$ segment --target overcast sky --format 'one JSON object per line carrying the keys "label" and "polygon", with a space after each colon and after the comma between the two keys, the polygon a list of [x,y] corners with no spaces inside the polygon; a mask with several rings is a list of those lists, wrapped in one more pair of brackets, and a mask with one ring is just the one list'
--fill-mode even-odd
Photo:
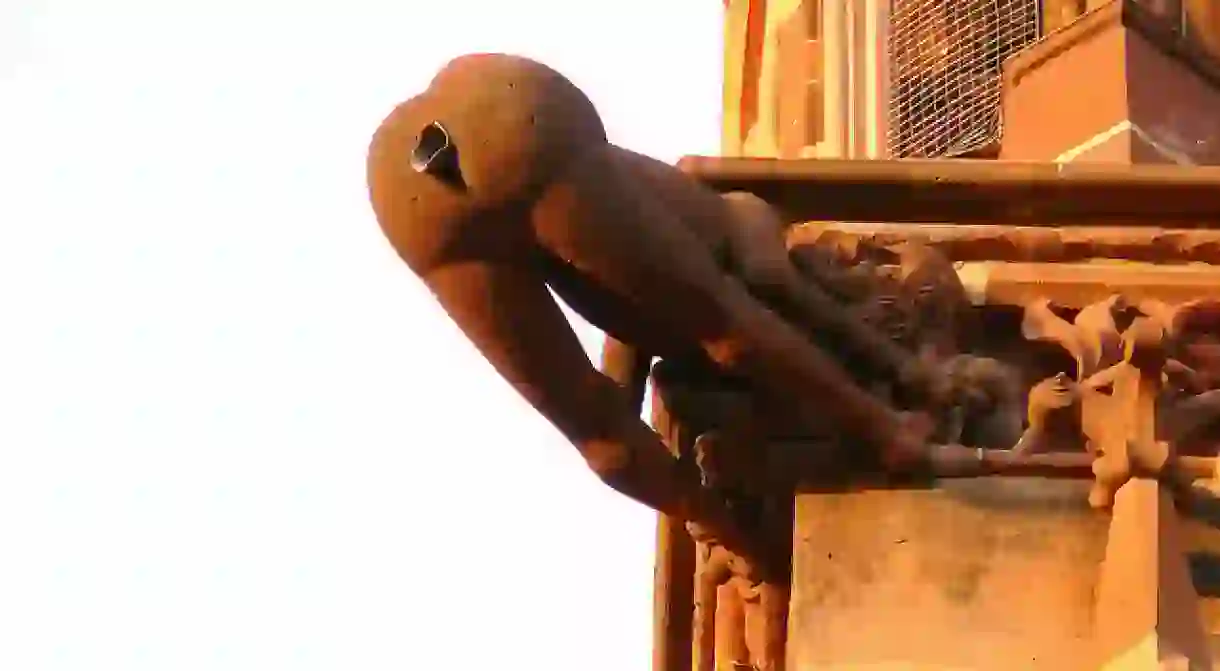
{"label": "overcast sky", "polygon": [[[470,51],[510,51],[542,59],[572,77],[600,107],[613,141],[664,159],[716,151],[720,100],[722,3],[715,0],[375,2],[3,0],[0,4],[0,513],[0,668],[15,670],[528,669],[532,671],[646,669],[649,660],[654,515],[597,483],[567,443],[499,380],[394,255],[373,221],[364,190],[364,152],[373,129],[396,102],[420,90],[445,59]],[[581,324],[582,341],[596,355],[600,334]]]}

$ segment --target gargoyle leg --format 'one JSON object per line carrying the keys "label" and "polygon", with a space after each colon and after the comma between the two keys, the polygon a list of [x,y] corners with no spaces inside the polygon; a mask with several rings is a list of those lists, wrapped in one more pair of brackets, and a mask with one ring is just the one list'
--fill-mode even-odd
{"label": "gargoyle leg", "polygon": [[[697,200],[692,193],[670,200],[632,170],[632,161],[621,149],[608,145],[592,148],[568,165],[567,170],[534,207],[534,239],[552,254],[566,260],[591,279],[621,296],[632,296],[642,321],[682,335],[684,340],[699,344],[716,364],[759,385],[771,397],[793,403],[809,420],[840,421],[861,436],[885,447],[918,454],[923,444],[907,435],[899,415],[858,387],[841,367],[785,321],[761,305],[745,288],[722,271],[683,216],[729,216],[726,208],[683,207],[683,201]],[[821,402],[827,392],[836,394],[836,404]]]}

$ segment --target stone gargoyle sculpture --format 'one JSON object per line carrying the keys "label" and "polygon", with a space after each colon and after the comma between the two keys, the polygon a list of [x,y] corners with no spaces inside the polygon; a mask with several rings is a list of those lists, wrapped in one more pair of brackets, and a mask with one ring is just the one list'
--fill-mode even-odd
{"label": "stone gargoyle sculpture", "polygon": [[[720,503],[686,472],[625,400],[620,388],[593,368],[548,288],[604,332],[655,357],[703,355],[718,367],[747,380],[772,402],[788,406],[807,423],[836,426],[877,448],[883,463],[896,469],[926,456],[924,421],[914,421],[865,392],[813,338],[765,306],[752,292],[765,292],[799,321],[880,368],[901,365],[868,352],[876,339],[809,284],[793,284],[778,219],[761,203],[745,197],[722,198],[672,167],[609,143],[599,115],[585,95],[561,74],[537,62],[501,53],[462,56],[445,65],[423,92],[397,106],[377,129],[369,149],[367,173],[371,205],[383,232],[410,269],[422,279],[458,326],[506,380],[573,443],[594,473],[614,489],[664,513],[704,524],[726,545],[753,555],[752,541]],[[906,381],[931,377],[891,371]]]}

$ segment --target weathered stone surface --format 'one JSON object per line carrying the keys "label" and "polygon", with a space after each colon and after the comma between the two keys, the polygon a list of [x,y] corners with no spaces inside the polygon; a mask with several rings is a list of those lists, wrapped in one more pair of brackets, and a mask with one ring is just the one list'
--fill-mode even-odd
{"label": "weathered stone surface", "polygon": [[1085,501],[1087,483],[1030,479],[983,478],[953,482],[931,490],[889,490],[800,494],[796,500],[792,600],[789,621],[789,658],[792,669],[856,669],[860,668],[1025,670],[1082,668],[1067,663],[1085,652],[1092,618],[1093,592],[1105,547],[1108,518],[1089,510]]}

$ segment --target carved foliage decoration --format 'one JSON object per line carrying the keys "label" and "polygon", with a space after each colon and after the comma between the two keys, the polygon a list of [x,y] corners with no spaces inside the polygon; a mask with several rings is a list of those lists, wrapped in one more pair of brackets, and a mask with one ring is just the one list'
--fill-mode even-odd
{"label": "carved foliage decoration", "polygon": [[1190,477],[1179,467],[1178,448],[1217,420],[1210,354],[1215,337],[1214,318],[1220,306],[1211,301],[1200,301],[1175,308],[1151,300],[1134,304],[1117,295],[1083,308],[1070,321],[1045,300],[1027,305],[1023,330],[1028,338],[1054,342],[1070,353],[1076,362],[1075,380],[1061,373],[1036,385],[1030,396],[1030,429],[1019,451],[1063,449],[1073,444],[1082,445],[1093,454],[1096,483],[1090,495],[1090,504],[1104,509],[1112,505],[1116,490],[1134,476],[1159,478],[1181,494],[1189,490]]}

